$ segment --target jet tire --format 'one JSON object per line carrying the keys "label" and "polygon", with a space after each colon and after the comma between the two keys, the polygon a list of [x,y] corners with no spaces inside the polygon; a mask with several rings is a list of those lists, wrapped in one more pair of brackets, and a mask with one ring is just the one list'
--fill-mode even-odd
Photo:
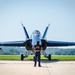
{"label": "jet tire", "polygon": [[23,62],[24,58],[23,54],[21,54],[21,55],[21,59]]}
{"label": "jet tire", "polygon": [[48,55],[48,59],[50,62],[51,58],[51,54]]}

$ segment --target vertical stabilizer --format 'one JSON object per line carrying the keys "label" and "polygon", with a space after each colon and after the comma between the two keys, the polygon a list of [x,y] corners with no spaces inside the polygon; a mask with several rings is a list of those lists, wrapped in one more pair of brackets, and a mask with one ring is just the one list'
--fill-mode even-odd
{"label": "vertical stabilizer", "polygon": [[25,33],[26,39],[29,39],[29,36],[25,27],[21,21],[21,23]]}
{"label": "vertical stabilizer", "polygon": [[50,25],[49,23],[45,30],[42,38],[45,38],[49,27]]}

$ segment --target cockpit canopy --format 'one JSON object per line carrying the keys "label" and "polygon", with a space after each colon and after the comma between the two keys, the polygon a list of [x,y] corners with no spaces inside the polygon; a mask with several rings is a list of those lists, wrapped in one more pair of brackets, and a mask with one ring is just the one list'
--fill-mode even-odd
{"label": "cockpit canopy", "polygon": [[38,36],[39,37],[41,37],[41,35],[39,31],[38,30],[35,30],[34,32],[33,30],[32,37]]}
{"label": "cockpit canopy", "polygon": [[38,30],[34,30],[36,31],[33,31],[32,36],[32,44],[33,46],[36,45],[37,41],[39,41],[41,45],[41,34]]}

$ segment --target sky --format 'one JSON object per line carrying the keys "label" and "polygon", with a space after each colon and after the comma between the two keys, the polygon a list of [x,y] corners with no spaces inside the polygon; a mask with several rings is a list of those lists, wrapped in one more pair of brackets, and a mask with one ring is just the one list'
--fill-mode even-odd
{"label": "sky", "polygon": [[21,21],[22,21],[27,30],[29,35],[31,36],[32,32],[35,30],[39,30],[41,33],[42,36],[46,27],[50,22],[50,25],[46,38],[48,40],[65,41],[70,41],[75,42],[75,0],[0,0],[0,39],[1,43],[3,41],[12,41],[25,40],[25,37],[23,29],[21,25]]}

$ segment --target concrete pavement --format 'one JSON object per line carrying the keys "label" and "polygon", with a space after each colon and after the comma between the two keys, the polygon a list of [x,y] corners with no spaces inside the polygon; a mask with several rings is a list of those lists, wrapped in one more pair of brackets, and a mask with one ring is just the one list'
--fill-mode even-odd
{"label": "concrete pavement", "polygon": [[32,61],[1,61],[0,59],[0,75],[75,75],[75,61],[42,61],[41,63],[42,67],[37,67],[39,66],[35,67],[33,66],[34,62]]}

